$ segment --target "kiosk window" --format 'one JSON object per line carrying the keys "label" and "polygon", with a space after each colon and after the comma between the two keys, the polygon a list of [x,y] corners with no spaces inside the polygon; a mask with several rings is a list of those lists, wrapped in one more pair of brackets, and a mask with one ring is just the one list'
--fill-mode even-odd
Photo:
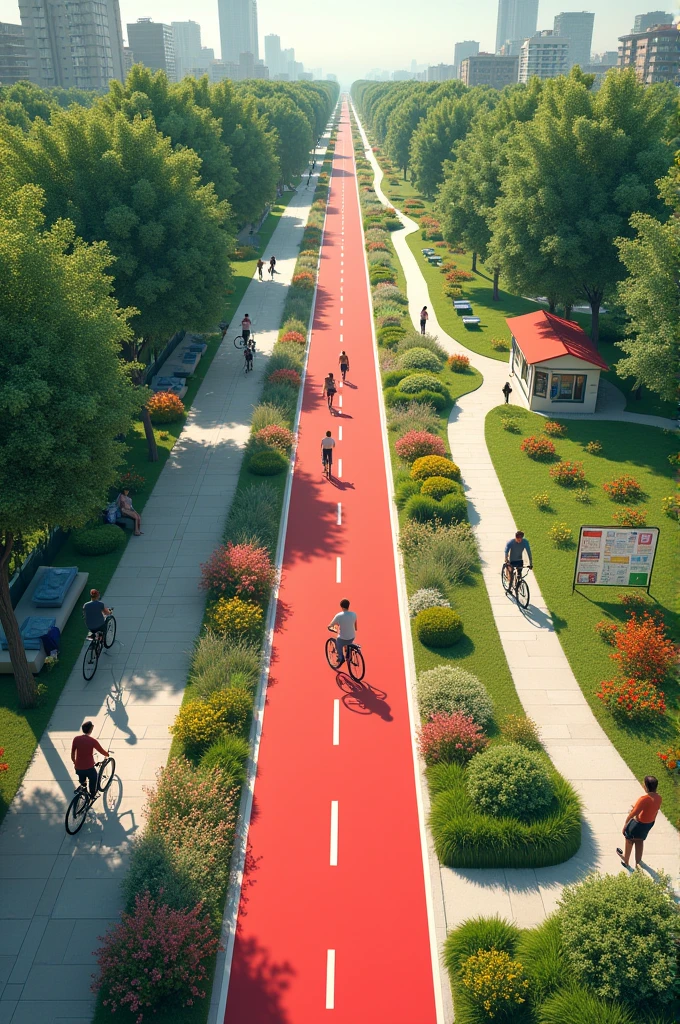
{"label": "kiosk window", "polygon": [[570,401],[581,402],[584,400],[585,386],[588,375],[574,374],[558,374],[552,373],[550,396],[553,401]]}
{"label": "kiosk window", "polygon": [[536,370],[535,373],[534,387],[533,392],[535,396],[545,398],[547,395],[548,375],[545,371]]}

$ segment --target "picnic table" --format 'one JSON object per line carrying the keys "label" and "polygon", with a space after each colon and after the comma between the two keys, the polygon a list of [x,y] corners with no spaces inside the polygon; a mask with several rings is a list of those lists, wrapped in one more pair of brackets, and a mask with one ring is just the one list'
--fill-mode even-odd
{"label": "picnic table", "polygon": [[481,318],[477,316],[463,316],[462,319],[463,324],[467,327],[472,327],[477,326],[481,323]]}
{"label": "picnic table", "polygon": [[425,248],[421,249],[422,254],[429,257],[430,255],[434,255],[436,251],[432,248],[427,247],[429,248]]}
{"label": "picnic table", "polygon": [[442,257],[435,255],[431,255],[427,257],[430,264],[437,266],[441,265],[442,261]]}
{"label": "picnic table", "polygon": [[470,302],[466,300],[454,300],[453,305],[454,307],[459,313],[467,311],[467,312],[472,313],[472,307]]}

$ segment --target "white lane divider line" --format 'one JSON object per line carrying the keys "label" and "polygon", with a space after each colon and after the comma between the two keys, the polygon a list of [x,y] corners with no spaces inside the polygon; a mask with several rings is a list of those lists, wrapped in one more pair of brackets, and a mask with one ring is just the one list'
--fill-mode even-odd
{"label": "white lane divider line", "polygon": [[340,309],[340,314],[343,315],[344,310],[342,306]]}
{"label": "white lane divider line", "polygon": [[338,801],[334,799],[331,803],[330,841],[330,866],[338,866]]}
{"label": "white lane divider line", "polygon": [[341,333],[339,338],[340,342],[343,342],[343,334]]}
{"label": "white lane divider line", "polygon": [[343,403],[342,396],[339,396],[339,408],[342,408]]}
{"label": "white lane divider line", "polygon": [[342,459],[338,459],[338,479],[342,478]]}
{"label": "white lane divider line", "polygon": [[340,325],[341,327],[345,325],[344,324],[343,319],[340,319]]}
{"label": "white lane divider line", "polygon": [[339,432],[338,437],[339,441],[342,441],[342,430],[343,430],[342,426],[339,426]]}
{"label": "white lane divider line", "polygon": [[338,502],[337,507],[337,525],[342,525],[342,506],[340,502]]}
{"label": "white lane divider line", "polygon": [[327,952],[326,977],[326,1009],[334,1009],[335,966],[336,955],[334,950],[329,949]]}
{"label": "white lane divider line", "polygon": [[339,698],[334,699],[333,722],[333,745],[339,745],[340,717],[340,702]]}
{"label": "white lane divider line", "polygon": [[341,562],[341,557],[337,555],[336,560],[336,583],[341,583],[342,579]]}

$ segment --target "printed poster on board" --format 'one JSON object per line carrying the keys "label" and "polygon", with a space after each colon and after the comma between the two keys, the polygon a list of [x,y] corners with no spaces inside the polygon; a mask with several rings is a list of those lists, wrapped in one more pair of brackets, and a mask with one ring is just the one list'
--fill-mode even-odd
{"label": "printed poster on board", "polygon": [[652,526],[642,528],[582,526],[580,532],[575,571],[575,585],[602,585],[647,587],[650,581],[660,529]]}

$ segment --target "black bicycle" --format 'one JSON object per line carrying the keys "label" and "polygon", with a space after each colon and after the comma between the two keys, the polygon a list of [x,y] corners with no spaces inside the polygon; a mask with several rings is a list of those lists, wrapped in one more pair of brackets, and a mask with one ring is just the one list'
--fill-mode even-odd
{"label": "black bicycle", "polygon": [[98,769],[97,791],[93,799],[86,784],[79,784],[70,803],[66,812],[65,821],[66,832],[70,835],[76,835],[82,827],[90,808],[99,795],[106,793],[112,782],[115,774],[115,760],[110,756],[99,762],[95,762],[94,768]]}
{"label": "black bicycle", "polygon": [[116,621],[113,615],[107,615],[103,629],[88,633],[88,643],[83,660],[83,675],[86,681],[91,681],[97,669],[99,658],[104,648],[108,649],[112,647],[116,636]]}
{"label": "black bicycle", "polygon": [[248,345],[255,352],[255,338],[251,331],[247,341],[244,339],[242,334],[237,335],[233,340],[233,343],[236,349],[243,349]]}
{"label": "black bicycle", "polygon": [[365,662],[361,651],[361,647],[353,642],[347,642],[345,649],[345,661],[341,664],[334,638],[328,638],[325,647],[326,658],[331,668],[338,670],[344,662],[347,664],[349,675],[357,683],[362,681],[365,673]]}
{"label": "black bicycle", "polygon": [[501,572],[501,576],[503,587],[506,593],[513,593],[518,604],[524,608],[528,607],[530,599],[530,592],[526,577],[531,569],[531,566],[526,566],[519,568],[512,566],[508,563],[504,563]]}

